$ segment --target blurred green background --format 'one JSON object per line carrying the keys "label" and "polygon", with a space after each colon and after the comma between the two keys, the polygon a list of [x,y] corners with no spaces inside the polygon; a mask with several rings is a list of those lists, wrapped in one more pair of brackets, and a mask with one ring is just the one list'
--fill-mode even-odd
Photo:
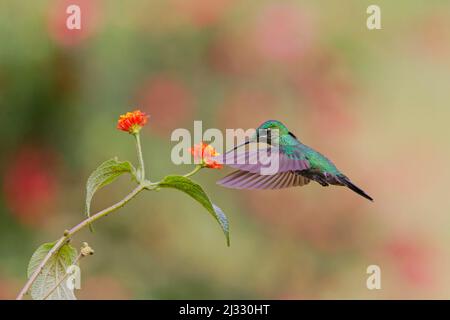
{"label": "blurred green background", "polygon": [[[57,239],[63,230],[83,220],[85,183],[91,171],[100,163],[114,156],[136,162],[132,137],[115,129],[118,115],[138,107],[152,116],[141,137],[150,179],[157,180],[167,174],[189,172],[193,166],[174,166],[170,160],[172,130],[182,127],[192,129],[194,120],[203,120],[203,128],[251,128],[268,119],[280,119],[304,142],[329,156],[344,173],[376,199],[373,204],[343,188],[323,188],[314,182],[306,187],[275,191],[238,191],[221,188],[214,183],[231,170],[204,170],[194,177],[227,214],[231,224],[231,247],[227,249],[220,229],[203,208],[183,194],[172,190],[144,193],[120,211],[97,223],[94,235],[84,229],[72,242],[78,247],[87,240],[97,254],[82,261],[82,290],[76,293],[82,299],[181,299],[256,298],[271,299],[450,298],[450,204],[448,193],[450,150],[449,146],[450,54],[450,1],[382,1],[152,0],[116,0],[0,1],[0,170],[0,298],[13,299],[25,282],[27,262],[39,244]],[[92,210],[101,209],[122,198],[133,186],[127,177],[97,193]],[[82,10],[82,29],[76,32],[65,29],[66,5],[79,4]],[[366,268],[373,263],[381,267],[382,290],[366,289]],[[371,3],[381,6],[382,30],[366,29],[367,8]]]}

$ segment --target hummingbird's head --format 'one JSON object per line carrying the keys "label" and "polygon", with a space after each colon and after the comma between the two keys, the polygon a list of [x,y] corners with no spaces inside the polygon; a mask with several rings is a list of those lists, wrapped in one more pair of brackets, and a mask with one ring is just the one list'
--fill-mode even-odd
{"label": "hummingbird's head", "polygon": [[262,124],[257,128],[257,132],[261,129],[269,131],[276,129],[278,132],[280,136],[289,134],[289,130],[288,129],[284,124],[277,120],[268,120]]}
{"label": "hummingbird's head", "polygon": [[260,139],[265,139],[270,144],[276,144],[280,141],[277,139],[281,136],[290,134],[290,133],[286,126],[279,121],[275,120],[268,120],[259,126],[256,130],[254,139],[260,141]]}

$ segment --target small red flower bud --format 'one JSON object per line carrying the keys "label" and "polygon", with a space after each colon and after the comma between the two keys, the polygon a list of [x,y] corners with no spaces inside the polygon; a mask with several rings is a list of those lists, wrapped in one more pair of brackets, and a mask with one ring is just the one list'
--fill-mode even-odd
{"label": "small red flower bud", "polygon": [[128,112],[125,114],[120,116],[118,121],[117,128],[118,129],[127,132],[131,134],[135,134],[139,132],[142,127],[146,124],[149,116],[139,110],[136,110],[132,112]]}

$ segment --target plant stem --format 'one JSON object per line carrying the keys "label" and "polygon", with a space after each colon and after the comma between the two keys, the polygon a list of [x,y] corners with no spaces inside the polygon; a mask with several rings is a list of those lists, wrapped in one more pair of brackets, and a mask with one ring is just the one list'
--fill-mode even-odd
{"label": "plant stem", "polygon": [[[30,277],[16,298],[16,300],[22,300],[24,296],[29,290],[34,282],[41,272],[45,265],[50,259],[67,241],[70,238],[76,233],[87,226],[88,226],[95,221],[122,207],[132,199],[144,189],[151,190],[157,186],[159,182],[153,183],[147,180],[141,180],[140,184],[122,200],[111,206],[105,209],[100,211],[79,223],[70,229],[65,231],[63,236],[57,240],[55,244],[47,254]],[[144,166],[140,144],[139,135],[135,134],[140,166],[143,174]],[[202,165],[197,165],[194,170],[183,176],[185,177],[189,177],[193,175],[203,168]]]}
{"label": "plant stem", "polygon": [[136,148],[138,156],[139,164],[139,173],[140,171],[139,178],[139,182],[141,182],[145,180],[145,168],[142,151],[139,132],[137,133],[135,133],[134,136],[136,140]]}
{"label": "plant stem", "polygon": [[75,226],[68,230],[64,232],[64,236],[57,240],[55,244],[38,266],[18,295],[16,300],[22,300],[24,295],[28,292],[31,286],[34,282],[42,270],[45,265],[49,260],[66,242],[69,238],[79,231],[93,222],[124,206],[127,203],[148,186],[144,183],[142,183],[137,187],[123,199],[115,204],[99,212],[84,220]]}
{"label": "plant stem", "polygon": [[184,177],[189,177],[193,175],[199,171],[199,170],[203,168],[203,166],[201,165],[197,165],[194,169],[194,170],[184,175]]}
{"label": "plant stem", "polygon": [[[69,273],[66,273],[49,291],[44,297],[43,300],[46,300],[61,284],[64,280],[68,277]],[[77,264],[83,256],[82,253],[79,253],[76,259],[73,264]]]}

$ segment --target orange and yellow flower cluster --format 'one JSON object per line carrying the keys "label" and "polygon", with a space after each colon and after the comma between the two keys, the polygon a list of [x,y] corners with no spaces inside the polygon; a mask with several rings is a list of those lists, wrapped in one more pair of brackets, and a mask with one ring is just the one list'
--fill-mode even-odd
{"label": "orange and yellow flower cluster", "polygon": [[131,134],[135,134],[139,132],[143,126],[147,123],[148,117],[149,116],[139,110],[136,110],[132,112],[128,112],[125,114],[120,116],[118,121],[117,128],[118,129],[127,132]]}
{"label": "orange and yellow flower cluster", "polygon": [[194,148],[190,148],[190,151],[194,157],[195,162],[196,161],[200,161],[202,166],[207,168],[216,169],[220,169],[224,166],[213,159],[213,158],[219,155],[213,147],[203,142],[202,142],[192,147]]}

